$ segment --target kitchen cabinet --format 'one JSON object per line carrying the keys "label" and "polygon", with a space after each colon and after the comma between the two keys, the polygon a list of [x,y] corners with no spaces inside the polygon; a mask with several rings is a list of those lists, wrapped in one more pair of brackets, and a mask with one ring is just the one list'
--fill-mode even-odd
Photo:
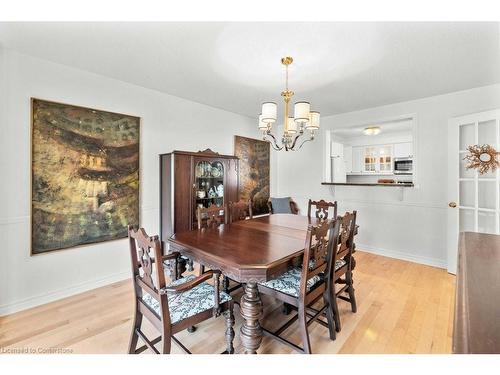
{"label": "kitchen cabinet", "polygon": [[352,149],[352,164],[351,173],[362,173],[364,168],[364,146],[353,146]]}
{"label": "kitchen cabinet", "polygon": [[363,172],[370,174],[392,174],[392,145],[379,145],[373,146],[365,147],[364,163],[364,167]]}
{"label": "kitchen cabinet", "polygon": [[394,158],[404,158],[413,157],[413,153],[412,146],[413,146],[412,142],[407,142],[403,143],[395,143],[394,146]]}

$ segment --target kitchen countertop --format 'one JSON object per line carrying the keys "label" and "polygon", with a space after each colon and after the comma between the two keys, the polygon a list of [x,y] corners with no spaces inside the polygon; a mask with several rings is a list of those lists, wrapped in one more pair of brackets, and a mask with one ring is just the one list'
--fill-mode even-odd
{"label": "kitchen countertop", "polygon": [[343,183],[325,182],[320,183],[323,185],[344,186],[380,186],[399,187],[414,187],[414,183],[361,183]]}

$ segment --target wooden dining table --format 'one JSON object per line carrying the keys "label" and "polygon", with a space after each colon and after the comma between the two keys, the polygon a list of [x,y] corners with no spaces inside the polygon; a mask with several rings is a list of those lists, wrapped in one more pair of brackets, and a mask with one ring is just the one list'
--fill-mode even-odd
{"label": "wooden dining table", "polygon": [[259,295],[257,283],[267,281],[282,274],[291,266],[300,265],[308,226],[318,224],[318,219],[289,214],[274,214],[272,215],[222,225],[218,228],[201,230],[178,232],[169,239],[170,247],[191,259],[212,269],[219,270],[225,275],[237,282],[245,284],[244,292],[240,302],[240,312],[244,320],[240,330],[241,340],[244,353],[255,354],[260,346],[262,339],[262,331],[259,320],[262,315],[262,302]]}

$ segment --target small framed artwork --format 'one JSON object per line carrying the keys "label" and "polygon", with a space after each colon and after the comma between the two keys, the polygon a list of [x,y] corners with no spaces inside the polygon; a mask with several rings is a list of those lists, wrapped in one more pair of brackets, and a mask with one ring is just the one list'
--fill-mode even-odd
{"label": "small framed artwork", "polygon": [[31,106],[31,255],[38,254],[127,237],[127,225],[139,225],[139,160],[140,118],[132,116],[32,98]]}

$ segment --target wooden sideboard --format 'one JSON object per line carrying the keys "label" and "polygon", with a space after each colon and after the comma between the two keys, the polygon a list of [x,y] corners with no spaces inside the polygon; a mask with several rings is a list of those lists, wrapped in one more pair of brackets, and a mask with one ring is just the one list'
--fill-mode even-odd
{"label": "wooden sideboard", "polygon": [[[224,205],[231,201],[238,202],[238,175],[239,161],[237,157],[232,155],[221,155],[208,149],[200,152],[178,151],[160,155],[160,236],[163,247],[171,235],[180,231],[192,230],[196,228],[196,211],[198,204],[207,207],[214,204],[220,206]],[[197,194],[204,190],[203,198]],[[212,196],[208,195],[212,190]]]}
{"label": "wooden sideboard", "polygon": [[465,232],[460,234],[457,277],[453,342],[453,353],[500,353],[500,235]]}

